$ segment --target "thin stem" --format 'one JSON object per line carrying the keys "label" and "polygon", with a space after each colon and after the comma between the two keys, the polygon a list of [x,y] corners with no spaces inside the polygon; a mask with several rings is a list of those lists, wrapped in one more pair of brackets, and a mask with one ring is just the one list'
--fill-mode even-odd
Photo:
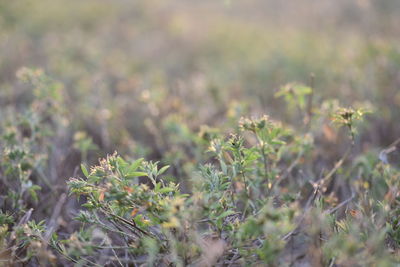
{"label": "thin stem", "polygon": [[257,142],[258,143],[260,147],[261,153],[263,160],[264,170],[265,174],[264,177],[268,186],[269,183],[268,172],[269,172],[268,168],[267,157],[265,151],[265,142],[260,140],[260,139],[256,132],[255,134]]}
{"label": "thin stem", "polygon": [[310,75],[310,86],[311,92],[308,98],[306,116],[306,130],[310,130],[309,129],[311,125],[312,115],[313,102],[314,92],[314,84],[315,76],[312,72]]}

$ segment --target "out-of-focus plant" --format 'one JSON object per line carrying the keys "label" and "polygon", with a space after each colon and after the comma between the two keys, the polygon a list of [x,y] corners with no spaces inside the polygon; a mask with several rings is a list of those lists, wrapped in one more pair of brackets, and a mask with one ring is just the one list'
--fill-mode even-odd
{"label": "out-of-focus plant", "polygon": [[371,112],[371,111],[364,108],[352,109],[354,108],[345,108],[341,107],[336,110],[334,114],[333,113],[332,121],[339,126],[343,126],[348,128],[351,138],[351,139],[354,144],[355,138],[355,134],[357,133],[356,128],[356,124],[362,121],[364,116],[369,113]]}
{"label": "out-of-focus plant", "polygon": [[[21,114],[8,116],[6,121],[1,124],[0,201],[0,259],[9,264],[29,264],[56,265],[61,263],[87,266],[112,265],[187,266],[191,264],[202,266],[227,265],[291,265],[295,260],[317,265],[392,264],[400,260],[394,252],[399,248],[399,177],[397,168],[365,152],[353,160],[349,151],[356,148],[352,145],[329,170],[324,169],[317,175],[315,170],[321,150],[315,140],[322,130],[316,124],[332,118],[335,123],[348,128],[353,144],[357,137],[356,130],[366,110],[355,108],[341,109],[337,101],[328,101],[310,111],[310,93],[308,87],[296,86],[295,93],[286,88],[280,92],[289,105],[313,116],[312,120],[304,121],[310,127],[294,127],[266,116],[255,118],[241,118],[237,125],[228,125],[229,130],[203,126],[197,134],[179,114],[161,114],[155,111],[145,123],[156,140],[162,163],[141,159],[127,160],[115,153],[100,160],[98,164],[88,168],[89,152],[96,148],[92,138],[82,130],[76,130],[73,147],[82,153],[81,178],[77,173],[67,182],[71,193],[78,197],[79,209],[75,222],[79,227],[70,232],[55,231],[51,222],[54,218],[45,221],[35,220],[35,210],[42,199],[41,191],[53,189],[45,170],[54,136],[67,125],[62,86],[39,71],[22,69],[18,76],[34,85],[31,102]],[[172,177],[171,173],[177,173],[179,180]],[[151,107],[152,101],[149,95],[147,101]],[[230,118],[238,117],[239,111]]]}
{"label": "out-of-focus plant", "polygon": [[81,152],[82,156],[82,160],[83,162],[87,162],[88,154],[89,151],[93,150],[97,150],[98,148],[96,144],[94,144],[92,138],[88,136],[87,135],[85,132],[79,131],[75,133],[74,138],[73,136],[74,142],[73,147]]}
{"label": "out-of-focus plant", "polygon": [[47,245],[42,236],[45,231],[45,221],[37,222],[32,220],[32,213],[39,205],[43,187],[48,189],[52,187],[44,169],[47,163],[51,140],[58,125],[58,119],[62,120],[61,91],[61,85],[47,76],[40,70],[22,68],[17,74],[21,81],[26,82],[33,87],[33,98],[23,110],[17,113],[13,113],[13,107],[9,108],[10,113],[3,113],[6,115],[0,123],[0,206],[0,226],[1,230],[0,239],[1,248],[0,259],[8,265],[14,265],[26,264],[38,259],[42,264],[55,263],[55,257],[51,251],[47,249]]}
{"label": "out-of-focus plant", "polygon": [[313,93],[313,89],[311,87],[297,83],[290,83],[283,86],[281,87],[279,91],[275,93],[275,97],[280,97],[284,98],[285,102],[287,102],[289,108],[292,110],[298,109],[298,111],[303,111],[306,109],[308,102],[308,96],[312,94]]}

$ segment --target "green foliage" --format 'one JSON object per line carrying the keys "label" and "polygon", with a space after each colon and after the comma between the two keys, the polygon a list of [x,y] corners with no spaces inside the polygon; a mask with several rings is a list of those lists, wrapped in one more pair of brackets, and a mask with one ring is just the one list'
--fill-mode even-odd
{"label": "green foliage", "polygon": [[[323,1],[211,1],[137,1],[128,4],[124,1],[41,1],[19,0],[0,3],[0,157],[0,265],[13,266],[397,266],[400,261],[400,184],[398,126],[400,99],[398,71],[400,67],[398,4],[396,0],[338,2],[328,4]],[[21,65],[45,68],[28,68]]]}
{"label": "green foliage", "polygon": [[366,113],[367,114],[371,112],[368,109],[364,108],[352,109],[354,108],[338,108],[333,115],[333,122],[340,126],[344,126],[348,128],[353,143],[354,144],[356,131],[355,124],[361,122]]}
{"label": "green foliage", "polygon": [[43,238],[45,230],[45,222],[41,221],[37,223],[31,219],[33,209],[40,205],[40,197],[42,190],[51,187],[49,179],[45,172],[47,165],[49,149],[48,145],[58,124],[56,120],[62,118],[62,112],[60,108],[61,99],[59,93],[60,84],[48,77],[40,70],[32,70],[24,68],[18,72],[19,78],[34,87],[34,97],[23,111],[16,113],[11,109],[2,120],[0,126],[0,151],[1,155],[0,166],[0,221],[1,235],[0,239],[2,260],[11,265],[27,263],[39,255],[42,263],[54,262],[55,256],[46,249],[47,245]]}
{"label": "green foliage", "polygon": [[[357,131],[366,109],[340,108],[336,101],[324,102],[319,106],[314,106],[307,128],[299,130],[286,123],[264,116],[257,118],[241,118],[231,134],[209,127],[202,127],[199,134],[195,133],[176,116],[163,117],[162,131],[172,134],[166,142],[174,146],[163,161],[173,165],[165,165],[142,158],[125,159],[115,153],[99,160],[98,164],[88,168],[86,163],[79,165],[83,178],[76,173],[68,182],[70,194],[78,197],[80,208],[74,219],[81,226],[70,234],[61,236],[53,230],[54,220],[37,222],[30,217],[42,198],[41,191],[52,187],[48,174],[43,171],[50,159],[45,156],[53,150],[49,146],[57,131],[66,126],[65,107],[61,97],[62,87],[39,71],[24,69],[19,72],[21,79],[31,82],[35,89],[31,104],[24,112],[15,116],[10,115],[2,126],[2,139],[1,182],[8,191],[1,191],[2,209],[0,215],[0,244],[7,263],[13,264],[37,261],[43,264],[56,264],[58,255],[62,256],[64,262],[72,262],[78,265],[96,265],[99,259],[118,264],[178,265],[183,266],[190,264],[211,265],[235,262],[241,265],[289,263],[290,248],[300,243],[311,261],[349,265],[357,263],[369,264],[373,262],[391,263],[398,260],[388,252],[400,245],[400,231],[398,225],[398,206],[399,170],[368,155],[361,155],[351,163],[348,158],[350,147],[329,172],[323,172],[323,178],[312,178],[315,158],[319,151],[313,136],[330,135],[316,125],[330,119],[335,123],[349,128],[352,143],[356,143]],[[89,152],[99,148],[85,131],[79,129],[70,137],[72,148],[79,152],[83,162],[89,161]],[[289,106],[306,109],[305,100],[312,93],[308,87],[296,86],[294,91],[283,89],[277,94],[284,96]],[[171,168],[181,168],[187,154],[200,162],[185,163],[193,178],[186,180],[185,194],[178,179],[171,177]],[[328,193],[326,189],[339,181],[347,181],[350,185],[351,196],[338,202],[338,195]],[[191,148],[182,154],[176,154],[178,147]],[[46,102],[50,110],[40,108]],[[308,177],[300,175],[304,170]]]}
{"label": "green foliage", "polygon": [[[82,165],[86,179],[71,178],[69,185],[72,193],[85,198],[84,209],[77,219],[89,225],[88,232],[93,225],[125,238],[124,249],[132,255],[131,260],[143,257],[148,263],[157,265],[165,261],[161,255],[169,255],[166,261],[180,266],[195,262],[203,262],[206,257],[215,264],[232,257],[244,265],[257,263],[264,264],[284,263],[289,244],[296,241],[297,235],[306,235],[302,241],[313,258],[326,263],[334,261],[343,264],[383,260],[390,254],[380,246],[389,238],[397,241],[396,221],[390,222],[386,203],[378,198],[370,198],[366,184],[357,180],[354,188],[359,194],[352,210],[341,219],[335,217],[335,212],[342,205],[347,204],[348,200],[332,206],[329,194],[325,195],[322,187],[332,173],[318,182],[311,193],[304,196],[295,193],[303,188],[294,185],[283,187],[282,183],[287,183],[287,171],[281,166],[288,161],[296,162],[305,157],[311,157],[310,148],[312,141],[295,134],[293,130],[265,116],[258,119],[240,119],[239,132],[224,139],[217,135],[209,140],[210,146],[208,150],[218,163],[199,166],[199,171],[192,180],[194,186],[191,195],[180,194],[179,185],[166,183],[162,176],[168,166],[158,168],[157,164],[139,159],[129,163],[115,154],[100,161],[99,165],[91,168],[90,172]],[[363,170],[363,177],[376,174],[381,167],[380,163],[361,162],[353,167],[348,167],[350,172]],[[310,240],[320,239],[321,234],[326,241],[321,246],[321,252],[317,253]],[[93,246],[90,252],[80,254],[77,259],[95,255],[97,247]],[[217,255],[202,245],[205,241],[211,248],[214,244],[220,251]],[[365,245],[375,252],[372,258],[366,255]],[[147,182],[138,180],[139,175],[146,177]],[[330,173],[339,172],[336,166]],[[337,116],[343,119],[340,110]],[[122,260],[123,254],[116,252]],[[303,196],[308,199],[304,205]]]}
{"label": "green foliage", "polygon": [[307,106],[307,96],[311,95],[313,93],[313,89],[307,86],[299,84],[294,83],[290,83],[280,88],[280,89],[275,95],[275,97],[283,97],[284,99],[287,103],[289,108],[293,110],[297,108],[302,111],[304,111]]}

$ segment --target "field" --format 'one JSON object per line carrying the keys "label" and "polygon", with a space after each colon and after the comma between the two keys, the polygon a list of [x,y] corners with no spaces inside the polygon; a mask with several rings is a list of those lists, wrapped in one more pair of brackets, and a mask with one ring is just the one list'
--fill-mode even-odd
{"label": "field", "polygon": [[318,1],[240,0],[147,0],[139,1],[117,0],[19,0],[0,3],[0,266],[399,266],[400,260],[400,2],[396,0]]}

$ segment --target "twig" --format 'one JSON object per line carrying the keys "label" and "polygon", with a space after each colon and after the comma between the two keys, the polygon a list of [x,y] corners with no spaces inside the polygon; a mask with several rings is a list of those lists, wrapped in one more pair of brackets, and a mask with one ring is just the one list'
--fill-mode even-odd
{"label": "twig", "polygon": [[[268,168],[267,157],[265,151],[265,142],[260,140],[260,139],[257,134],[255,134],[257,142],[260,147],[261,152],[263,160],[264,169],[265,175],[265,179],[268,186],[269,183],[268,172],[269,172]],[[272,190],[272,187],[271,188]]]}
{"label": "twig", "polygon": [[311,125],[312,115],[313,100],[314,94],[314,81],[315,77],[314,73],[311,73],[310,76],[310,84],[311,92],[309,96],[307,106],[306,123],[306,127],[307,131],[309,129]]}
{"label": "twig", "polygon": [[289,176],[293,169],[297,166],[300,161],[302,155],[301,152],[298,156],[286,170],[284,174],[273,182],[271,188],[271,192],[276,187],[285,179]]}
{"label": "twig", "polygon": [[306,215],[308,210],[312,207],[311,206],[315,199],[319,191],[320,185],[317,185],[314,189],[314,191],[307,201],[306,205],[302,214],[298,221],[297,225],[294,230],[291,231],[281,238],[282,240],[286,240],[291,236],[297,233],[297,229],[298,230]]}
{"label": "twig", "polygon": [[67,196],[64,192],[60,197],[55,207],[52,215],[47,227],[48,230],[46,232],[44,236],[44,238],[46,241],[47,242],[49,241],[51,236],[58,226],[58,220],[57,220],[61,212],[61,210],[66,200]]}
{"label": "twig", "polygon": [[[311,205],[314,201],[318,193],[319,189],[323,187],[330,179],[337,170],[341,167],[344,162],[344,161],[348,156],[352,148],[352,146],[347,149],[347,150],[340,160],[335,164],[334,168],[314,186],[315,189],[313,193],[309,198],[306,204],[306,206],[301,217],[300,218],[295,229],[290,232],[284,236],[283,235],[282,240],[286,240],[287,239],[294,234],[295,234],[305,217],[307,212],[311,207]],[[346,202],[347,203],[342,204],[342,206],[351,201],[351,199]]]}
{"label": "twig", "polygon": [[352,189],[352,193],[351,197],[345,200],[339,204],[335,207],[325,211],[324,214],[331,214],[333,213],[348,203],[352,200],[354,199],[355,195],[355,194]]}
{"label": "twig", "polygon": [[322,187],[324,185],[328,183],[330,179],[335,173],[343,164],[345,160],[348,156],[353,146],[350,146],[340,160],[339,160],[328,174],[320,180],[318,184]]}
{"label": "twig", "polygon": [[234,263],[236,260],[240,258],[240,255],[237,249],[236,249],[233,256],[229,262],[228,267],[231,267]]}
{"label": "twig", "polygon": [[330,262],[330,263],[328,267],[333,267],[335,265],[335,261],[336,259],[337,258],[333,257]]}
{"label": "twig", "polygon": [[136,224],[137,223],[131,222],[122,217],[115,214],[110,211],[105,211],[107,210],[102,209],[106,214],[110,214],[113,217],[121,221],[130,226],[141,233],[147,236],[152,237],[154,237],[151,234],[139,228]]}
{"label": "twig", "polygon": [[25,214],[20,220],[17,225],[17,227],[22,226],[20,225],[26,224],[29,220],[32,214],[33,210],[33,208],[32,208],[28,210]]}
{"label": "twig", "polygon": [[379,158],[383,163],[388,164],[389,164],[388,160],[387,155],[395,151],[396,150],[396,146],[400,143],[400,138],[399,138],[390,145],[386,148],[382,150],[379,154]]}

